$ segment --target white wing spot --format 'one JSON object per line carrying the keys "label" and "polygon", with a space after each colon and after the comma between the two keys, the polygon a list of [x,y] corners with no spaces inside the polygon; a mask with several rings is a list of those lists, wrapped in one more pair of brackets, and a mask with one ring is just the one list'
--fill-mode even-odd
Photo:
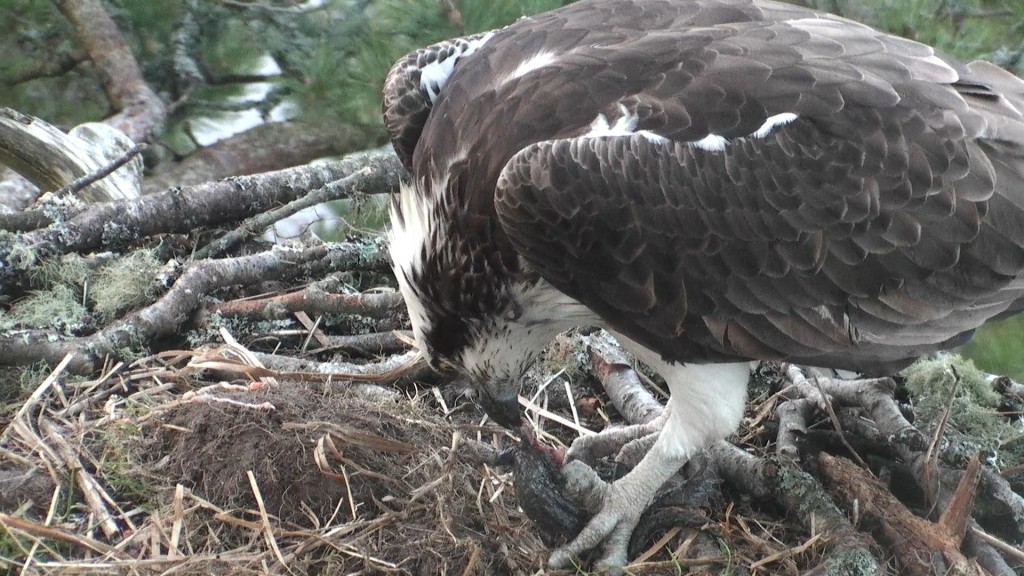
{"label": "white wing spot", "polygon": [[[779,127],[791,123],[799,117],[793,113],[785,112],[768,117],[762,125],[747,137],[753,138],[765,138],[775,129]],[[719,152],[724,150],[730,144],[730,140],[718,134],[711,133],[699,140],[693,141],[692,145],[703,150],[714,152]]]}
{"label": "white wing spot", "polygon": [[[635,130],[639,119],[635,113],[630,113],[626,107],[619,104],[620,114],[613,124],[609,124],[608,117],[604,114],[600,114],[589,124],[589,131],[582,135],[581,138],[592,138],[636,134],[653,143],[663,143],[670,140],[666,137],[647,130]],[[785,112],[768,117],[760,127],[748,136],[754,138],[764,138],[777,128],[792,122],[799,117],[793,113]],[[723,136],[712,133],[699,140],[690,143],[698,149],[714,152],[724,151],[731,141]]]}
{"label": "white wing spot", "polygon": [[604,114],[600,114],[591,122],[589,131],[581,137],[585,138],[591,138],[609,136],[619,136],[633,134],[636,128],[638,117],[630,112],[625,106],[619,104],[620,115],[616,120],[614,125],[610,125],[607,118]]}
{"label": "white wing spot", "polygon": [[521,63],[508,79],[514,79],[519,78],[535,70],[542,68],[551,64],[555,61],[555,54],[548,52],[541,52],[529,58]]}
{"label": "white wing spot", "polygon": [[771,131],[777,127],[785,125],[794,121],[799,117],[795,114],[787,112],[778,114],[768,117],[761,127],[760,127],[751,135],[756,138],[765,138]]}
{"label": "white wing spot", "polygon": [[420,69],[420,85],[426,92],[431,102],[435,101],[454,70],[455,66],[460,59],[472,54],[494,36],[494,32],[489,32],[483,36],[470,42],[465,42],[461,50],[452,54],[446,59],[433,62]]}
{"label": "white wing spot", "polygon": [[598,114],[594,121],[590,125],[591,130],[582,136],[584,137],[598,137],[608,135],[610,134],[610,128],[606,117],[602,114]]}
{"label": "white wing spot", "polygon": [[636,134],[641,136],[650,142],[655,143],[662,143],[667,142],[670,140],[665,137],[650,131],[644,130],[640,130]]}
{"label": "white wing spot", "polygon": [[619,105],[620,115],[614,126],[611,127],[611,131],[616,134],[629,134],[634,131],[638,122],[638,118],[636,114],[631,114],[627,108],[621,104]]}
{"label": "white wing spot", "polygon": [[708,151],[716,152],[725,150],[728,143],[728,140],[722,136],[712,133],[699,140],[693,142],[693,145],[698,148]]}

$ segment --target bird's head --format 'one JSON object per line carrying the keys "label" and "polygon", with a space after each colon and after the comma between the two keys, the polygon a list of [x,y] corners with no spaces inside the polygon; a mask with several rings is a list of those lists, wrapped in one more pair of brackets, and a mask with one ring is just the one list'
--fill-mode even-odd
{"label": "bird's head", "polygon": [[522,377],[546,344],[560,332],[577,325],[589,324],[590,311],[534,274],[529,273],[516,252],[509,247],[496,221],[465,214],[465,210],[454,210],[435,197],[419,193],[415,187],[405,186],[391,213],[390,250],[395,275],[405,300],[418,349],[434,368],[453,368],[469,379],[485,412],[498,424],[513,429],[522,423],[518,400]]}
{"label": "bird's head", "polygon": [[554,335],[548,327],[537,319],[524,317],[524,307],[511,297],[508,302],[491,313],[473,317],[454,317],[443,311],[420,318],[420,322],[412,321],[417,342],[422,352],[435,368],[449,367],[466,376],[474,389],[477,401],[492,420],[506,428],[516,428],[522,423],[518,397],[524,374],[533,363],[541,350]]}

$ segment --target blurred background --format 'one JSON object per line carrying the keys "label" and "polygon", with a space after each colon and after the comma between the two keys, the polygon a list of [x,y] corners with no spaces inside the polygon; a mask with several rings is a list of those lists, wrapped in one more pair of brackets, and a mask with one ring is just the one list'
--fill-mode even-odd
{"label": "blurred background", "polygon": [[[218,142],[244,138],[248,150],[281,145],[284,138],[296,138],[292,150],[298,158],[383,146],[387,142],[380,116],[380,93],[384,76],[394,61],[411,50],[444,39],[503,26],[520,17],[570,3],[562,0],[312,0],[303,2],[280,0],[112,0],[104,3],[131,45],[149,83],[171,107],[171,118],[145,156],[149,172],[169,174],[162,186],[183,184],[174,171],[183,161]],[[84,50],[75,43],[70,26],[49,0],[1,0],[0,23],[0,104],[44,119],[64,129],[108,115],[108,100]],[[1024,2],[971,0],[815,0],[801,4],[839,14],[936,47],[963,60],[986,59],[1024,76]],[[310,232],[329,239],[382,228],[387,218],[382,199],[366,198],[318,207],[276,226],[267,235],[286,239]],[[1024,380],[1024,317],[986,325],[963,351],[983,370]]]}

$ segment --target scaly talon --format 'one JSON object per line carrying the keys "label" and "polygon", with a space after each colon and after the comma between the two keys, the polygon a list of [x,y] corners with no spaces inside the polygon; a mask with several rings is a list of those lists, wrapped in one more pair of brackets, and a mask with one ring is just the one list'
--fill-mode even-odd
{"label": "scaly talon", "polygon": [[594,435],[580,437],[574,440],[566,455],[566,460],[581,460],[593,466],[601,459],[620,452],[628,445],[633,442],[657,434],[664,427],[669,411],[666,409],[656,418],[648,423],[608,428]]}
{"label": "scaly talon", "polygon": [[585,551],[593,548],[603,542],[603,554],[596,564],[596,568],[605,573],[617,573],[628,561],[627,548],[631,534],[639,521],[640,515],[648,502],[639,502],[638,495],[631,493],[629,483],[616,482],[604,486],[601,509],[574,540],[565,546],[553,552],[549,560],[549,566],[553,568],[566,568],[572,566],[572,560]]}

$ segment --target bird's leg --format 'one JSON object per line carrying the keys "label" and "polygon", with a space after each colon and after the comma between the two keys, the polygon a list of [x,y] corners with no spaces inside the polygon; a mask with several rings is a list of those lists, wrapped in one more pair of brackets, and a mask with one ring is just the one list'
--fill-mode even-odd
{"label": "bird's leg", "polygon": [[663,428],[668,417],[669,410],[665,409],[653,420],[648,423],[608,428],[596,434],[580,437],[574,440],[566,455],[566,461],[579,460],[593,466],[603,458],[619,453],[635,442],[647,438],[651,438],[645,446],[650,447],[652,441]]}
{"label": "bird's leg", "polygon": [[616,455],[615,462],[617,469],[622,470],[630,470],[636,466],[645,456],[650,450],[656,441],[660,431],[655,432],[631,441],[622,446]]}
{"label": "bird's leg", "polygon": [[[554,568],[564,568],[570,566],[573,558],[603,542],[603,555],[598,564],[598,569],[613,569],[623,566],[628,562],[627,549],[630,537],[643,512],[653,499],[658,490],[687,460],[691,450],[684,447],[675,436],[674,427],[665,426],[651,448],[637,466],[625,476],[608,485],[601,486],[593,471],[587,472],[584,468],[567,465],[563,470],[569,484],[588,486],[592,506],[595,494],[601,499],[600,511],[592,518],[582,532],[569,544],[555,551],[550,557],[549,565]],[[583,501],[586,506],[587,498],[585,492]]]}
{"label": "bird's leg", "polygon": [[[689,457],[709,443],[723,438],[734,431],[742,416],[749,370],[748,364],[743,363],[706,366],[655,364],[648,360],[648,364],[660,367],[672,392],[663,427],[642,460],[626,475],[610,484],[604,485],[594,481],[592,474],[584,472],[594,494],[600,498],[600,509],[587,525],[571,543],[553,552],[548,564],[553,568],[569,567],[573,558],[603,542],[602,556],[598,563],[598,569],[615,571],[626,564],[629,539],[642,514],[664,483],[682,467]],[[580,467],[567,465],[562,474],[578,472]],[[578,481],[574,478],[569,478],[570,484]]]}

